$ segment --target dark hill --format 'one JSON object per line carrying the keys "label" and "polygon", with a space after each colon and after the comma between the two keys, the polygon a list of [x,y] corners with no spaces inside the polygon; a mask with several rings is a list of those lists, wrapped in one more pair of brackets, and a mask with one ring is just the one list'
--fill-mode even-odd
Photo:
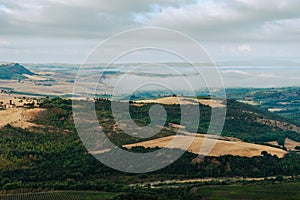
{"label": "dark hill", "polygon": [[17,63],[11,63],[9,64],[4,64],[0,65],[0,79],[21,79],[26,78],[23,75],[23,74],[34,75],[34,73],[30,71],[23,66]]}

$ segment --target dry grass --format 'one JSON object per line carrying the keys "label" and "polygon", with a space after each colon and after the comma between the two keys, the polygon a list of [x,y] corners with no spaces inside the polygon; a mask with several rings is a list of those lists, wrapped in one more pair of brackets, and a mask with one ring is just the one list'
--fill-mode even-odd
{"label": "dry grass", "polygon": [[38,125],[32,122],[37,115],[39,115],[37,114],[45,109],[36,108],[32,109],[18,108],[10,108],[6,110],[0,110],[0,127],[2,127],[8,124],[12,125],[12,126],[24,128],[38,127]]}
{"label": "dry grass", "polygon": [[201,104],[209,106],[213,108],[219,108],[221,107],[222,108],[226,106],[224,104],[223,101],[219,100],[211,100],[199,99],[199,101]]}
{"label": "dry grass", "polygon": [[45,81],[49,79],[50,78],[40,76],[32,75],[24,74],[22,75],[32,80],[37,81]]}
{"label": "dry grass", "polygon": [[[297,149],[294,147],[299,146],[300,146],[300,142],[297,142],[292,140],[288,138],[286,138],[285,141],[285,148],[286,146],[287,150],[290,150],[295,151]],[[269,144],[280,147],[280,144],[279,146],[277,141],[272,141],[270,142],[266,142]]]}
{"label": "dry grass", "polygon": [[297,150],[295,148],[296,146],[300,146],[300,142],[297,142],[287,138],[285,141],[285,147],[289,150]]}
{"label": "dry grass", "polygon": [[[37,127],[40,126],[34,123],[33,122],[35,118],[38,114],[44,110],[44,109],[39,108],[35,108],[33,109],[23,109],[23,112],[21,116],[21,119],[16,122],[11,124],[11,125],[16,127],[25,128]],[[21,107],[20,109],[22,109]]]}
{"label": "dry grass", "polygon": [[12,95],[4,94],[0,94],[0,102],[3,102],[3,104],[9,104],[10,100],[12,100],[12,103],[16,105],[17,106],[23,106],[25,102],[26,103],[30,103],[34,102],[36,106],[37,104],[37,100],[34,100],[34,99],[30,97],[26,97],[25,99],[21,98],[24,96],[20,95]]}
{"label": "dry grass", "polygon": [[[18,108],[16,107],[12,108],[8,108],[5,110],[0,110],[0,127],[2,127],[8,124],[12,125],[12,126],[24,128],[36,127],[39,126],[34,123],[33,122],[38,113],[44,110],[40,108],[28,109],[21,107]],[[1,94],[0,97],[1,97],[0,102],[3,102],[3,104],[9,104],[10,99],[17,106],[23,106],[24,103],[30,103],[33,101],[35,102],[35,106],[37,104],[36,100],[33,100],[29,98],[27,99],[23,99],[21,103],[19,98],[16,98],[8,97],[8,95]]]}
{"label": "dry grass", "polygon": [[190,152],[197,154],[202,154],[207,151],[205,149],[201,149],[204,145],[209,147],[215,144],[215,146],[209,151],[208,156],[216,156],[227,155],[242,156],[247,157],[260,156],[262,151],[266,151],[271,154],[279,157],[283,157],[287,152],[281,149],[268,146],[249,143],[244,142],[240,141],[233,141],[225,140],[221,138],[219,139],[215,139],[212,137],[201,134],[194,135],[186,135],[170,136],[138,143],[126,145],[123,147],[130,148],[137,146],[141,146],[153,148],[156,147],[164,147],[168,146],[168,148],[177,148],[184,149],[192,140],[192,144],[186,149]]}
{"label": "dry grass", "polygon": [[35,72],[36,74],[41,75],[47,76],[52,75],[56,75],[57,73],[49,71],[38,71],[40,72]]}
{"label": "dry grass", "polygon": [[21,110],[23,109],[17,108],[9,108],[11,109],[4,110],[0,110],[0,127],[2,127],[8,124],[12,124],[17,122],[22,119],[21,115],[23,111]]}
{"label": "dry grass", "polygon": [[5,87],[10,88],[14,88],[14,90],[20,92],[20,91],[32,94],[35,94],[35,96],[39,96],[39,94],[56,95],[58,95],[71,94],[73,90],[73,84],[71,83],[66,82],[66,79],[60,78],[62,79],[57,78],[54,76],[50,76],[46,78],[55,78],[56,82],[50,82],[51,86],[38,85],[34,83],[31,79],[25,80],[21,83],[15,80],[0,80],[0,85],[5,85]]}
{"label": "dry grass", "polygon": [[270,141],[272,142],[267,142],[267,144],[269,144],[280,147],[281,146],[279,146],[277,141]]}
{"label": "dry grass", "polygon": [[183,97],[163,97],[165,98],[152,99],[148,100],[144,100],[134,101],[137,103],[136,105],[143,103],[145,104],[150,103],[155,103],[169,105],[177,104],[186,105],[195,105],[199,103],[215,108],[221,107],[225,107],[225,106],[221,100],[200,99],[199,99]]}
{"label": "dry grass", "polygon": [[238,101],[238,102],[245,103],[246,104],[253,105],[256,106],[261,104],[258,103],[253,101],[239,100]]}

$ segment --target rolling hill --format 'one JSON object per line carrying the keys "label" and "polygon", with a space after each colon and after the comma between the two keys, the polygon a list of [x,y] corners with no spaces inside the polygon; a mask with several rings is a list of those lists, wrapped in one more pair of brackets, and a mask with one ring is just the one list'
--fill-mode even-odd
{"label": "rolling hill", "polygon": [[4,64],[0,65],[0,79],[6,79],[4,80],[15,79],[22,79],[27,78],[23,75],[34,75],[34,73],[30,71],[23,66],[17,63],[10,63],[8,64]]}
{"label": "rolling hill", "polygon": [[[11,124],[0,128],[0,180],[0,190],[11,191],[22,188],[32,191],[37,190],[94,190],[110,192],[117,192],[124,191],[129,184],[140,182],[174,179],[214,177],[262,177],[282,175],[288,176],[300,174],[300,155],[294,151],[288,151],[278,148],[272,148],[260,143],[277,140],[295,135],[294,141],[300,133],[283,130],[277,127],[273,127],[268,124],[262,124],[257,118],[269,119],[279,121],[285,121],[285,119],[261,109],[232,100],[227,101],[228,110],[224,130],[222,136],[219,140],[215,150],[207,157],[200,159],[195,153],[204,136],[198,133],[205,133],[210,116],[211,107],[203,104],[198,105],[186,104],[193,110],[199,106],[201,110],[202,116],[194,146],[180,158],[172,164],[158,171],[147,174],[131,175],[111,169],[98,161],[85,148],[76,131],[73,120],[71,100],[56,98],[44,98],[39,105],[43,110],[37,114],[35,119],[30,120],[39,127],[23,128]],[[107,99],[98,99],[95,106],[99,122],[109,139],[119,147],[134,143],[147,141],[125,134],[122,130],[122,126],[118,126],[113,118],[110,106],[111,102]],[[169,123],[177,124],[180,119],[180,105],[173,104],[164,106],[168,115],[165,127],[156,135],[151,138],[155,142],[174,137],[174,128],[169,126]],[[137,105],[130,104],[130,112],[133,120],[140,125],[146,125],[149,121],[149,110],[153,103],[145,103]],[[145,145],[145,147],[131,147],[128,151],[139,153],[144,153],[157,150],[158,143],[154,145]],[[168,149],[169,153],[182,149]],[[103,152],[104,156],[109,156],[111,152]],[[125,159],[120,162],[127,163]],[[85,100],[83,105],[87,104]],[[146,147],[155,147],[150,149]],[[239,138],[235,139],[229,137]]]}

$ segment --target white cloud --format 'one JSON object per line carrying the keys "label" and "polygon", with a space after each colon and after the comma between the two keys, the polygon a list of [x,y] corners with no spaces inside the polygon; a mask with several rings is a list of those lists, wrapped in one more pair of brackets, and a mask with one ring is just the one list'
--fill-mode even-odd
{"label": "white cloud", "polygon": [[247,44],[243,44],[243,45],[238,46],[238,48],[237,48],[239,52],[252,52],[253,50],[251,46]]}
{"label": "white cloud", "polygon": [[[85,41],[100,41],[114,34],[128,29],[149,26],[159,26],[174,29],[190,35],[201,43],[205,43],[209,46],[215,43],[211,51],[216,53],[218,49],[224,48],[217,53],[223,57],[238,56],[243,52],[248,52],[244,55],[271,55],[276,56],[281,55],[293,57],[300,57],[297,53],[300,49],[294,45],[300,42],[300,0],[294,0],[199,0],[133,0],[127,1],[121,0],[5,0],[0,0],[0,40],[14,42],[10,44],[5,44],[0,42],[0,46],[8,45],[20,51],[19,47],[30,49],[37,46],[45,53],[49,45],[56,45],[56,51],[63,47],[60,42],[54,43],[52,41],[67,41],[71,43],[78,38],[77,48],[83,48],[79,46]],[[289,46],[293,45],[294,52],[282,50],[281,45],[285,45],[284,49],[289,49]],[[2,53],[2,57],[11,56],[8,51],[7,55]],[[17,43],[13,38],[19,38]],[[41,42],[38,38],[43,38],[42,43]],[[17,53],[16,57],[23,53]],[[30,57],[38,57],[36,54]],[[26,42],[29,39],[31,44]]]}
{"label": "white cloud", "polygon": [[[189,4],[181,7],[168,7],[155,14],[144,14],[147,18],[144,24],[154,26],[162,26],[184,31],[189,32],[194,35],[197,35],[204,40],[229,40],[233,41],[242,40],[268,40],[270,32],[273,34],[278,30],[267,25],[280,21],[296,21],[300,18],[300,14],[299,10],[300,6],[300,1],[294,0],[278,1],[280,0],[267,0],[263,1],[259,0],[228,0],[226,1],[218,0],[206,1],[193,4]],[[291,26],[287,28],[291,33],[295,32],[295,26]],[[289,35],[287,35],[283,38],[271,38],[274,39],[289,39]]]}
{"label": "white cloud", "polygon": [[[283,1],[279,0],[229,0],[225,1],[221,0],[202,1],[174,0],[156,0],[152,1],[146,0],[142,1],[138,0],[125,1],[115,0],[100,0],[96,1],[92,0],[30,0],[26,1],[18,0],[0,0],[0,35],[22,35],[55,36],[66,37],[64,36],[85,37],[97,37],[114,33],[131,28],[146,26],[159,26],[171,28],[185,32],[193,36],[197,36],[203,40],[229,40],[233,41],[246,40],[269,40],[270,38],[274,40],[284,40],[300,38],[299,34],[300,5],[300,1],[296,0],[287,0]],[[284,29],[287,34],[283,37],[279,37]]]}
{"label": "white cloud", "polygon": [[0,40],[0,47],[2,47],[5,46],[3,47],[10,45],[10,42],[4,40]]}
{"label": "white cloud", "polygon": [[179,6],[188,0],[164,0],[145,1],[135,0],[128,1],[112,0],[96,0],[98,1],[90,0],[30,0],[26,1],[16,0],[8,1],[4,0],[0,0],[0,23],[1,27],[0,34],[20,35],[23,34],[27,35],[52,36],[67,36],[86,37],[97,36],[122,30],[136,27],[135,16],[139,13],[150,12],[154,9],[155,5],[168,6]]}

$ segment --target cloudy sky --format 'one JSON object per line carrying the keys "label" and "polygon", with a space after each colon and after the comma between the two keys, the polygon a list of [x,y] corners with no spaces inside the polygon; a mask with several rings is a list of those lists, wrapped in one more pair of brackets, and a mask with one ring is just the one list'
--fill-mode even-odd
{"label": "cloudy sky", "polygon": [[162,27],[176,30],[188,35],[200,43],[207,51],[213,60],[259,60],[263,59],[276,60],[276,59],[300,62],[300,0],[294,0],[183,0],[133,0],[127,1],[119,0],[6,0],[0,0],[0,61],[21,62],[40,62],[81,63],[92,49],[100,42],[113,35],[129,29],[147,27]]}

